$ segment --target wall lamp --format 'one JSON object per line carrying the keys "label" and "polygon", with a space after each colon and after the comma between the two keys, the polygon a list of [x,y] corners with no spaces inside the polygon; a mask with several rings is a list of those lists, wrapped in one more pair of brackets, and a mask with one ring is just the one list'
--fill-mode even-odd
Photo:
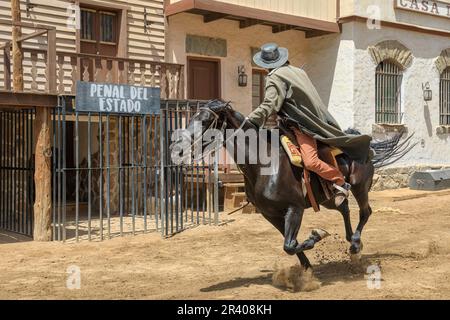
{"label": "wall lamp", "polygon": [[245,72],[245,66],[241,65],[242,66],[238,66],[238,83],[240,87],[245,87],[247,86],[248,78],[247,74]]}
{"label": "wall lamp", "polygon": [[422,85],[424,101],[431,101],[432,99],[432,89],[431,91],[429,82],[424,83],[426,84],[422,83]]}

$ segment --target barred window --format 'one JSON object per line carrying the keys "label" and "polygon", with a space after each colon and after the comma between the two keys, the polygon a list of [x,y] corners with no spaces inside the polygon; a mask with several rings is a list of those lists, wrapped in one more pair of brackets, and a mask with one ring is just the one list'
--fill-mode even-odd
{"label": "barred window", "polygon": [[450,125],[450,67],[448,67],[442,72],[441,76],[440,81],[440,125]]}
{"label": "barred window", "polygon": [[376,123],[381,123],[398,124],[402,122],[401,103],[401,90],[403,74],[401,67],[392,61],[384,60],[376,67],[376,100],[375,104],[376,110]]}

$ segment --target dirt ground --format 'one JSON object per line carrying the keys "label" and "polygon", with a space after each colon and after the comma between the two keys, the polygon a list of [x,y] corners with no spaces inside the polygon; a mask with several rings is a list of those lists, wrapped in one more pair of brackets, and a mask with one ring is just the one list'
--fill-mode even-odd
{"label": "dirt ground", "polygon": [[[361,261],[356,264],[351,264],[347,251],[349,245],[345,242],[343,222],[339,213],[324,210],[317,214],[307,210],[298,240],[306,239],[313,228],[322,228],[332,234],[307,253],[313,265],[316,286],[311,287],[312,291],[295,292],[273,284],[273,275],[298,263],[296,257],[290,257],[283,252],[281,235],[259,215],[223,215],[222,220],[229,219],[218,226],[200,226],[164,240],[156,233],[131,237],[118,238],[102,242],[60,243],[35,243],[14,235],[0,231],[0,299],[367,299],[450,299],[450,192],[425,193],[406,190],[372,192],[371,201],[374,212],[363,233],[364,250]],[[81,271],[81,289],[71,290],[66,288],[67,267],[77,265]],[[367,285],[367,267],[376,265],[381,269],[381,289],[369,289]],[[352,201],[352,221],[355,228],[358,218],[358,211]]]}

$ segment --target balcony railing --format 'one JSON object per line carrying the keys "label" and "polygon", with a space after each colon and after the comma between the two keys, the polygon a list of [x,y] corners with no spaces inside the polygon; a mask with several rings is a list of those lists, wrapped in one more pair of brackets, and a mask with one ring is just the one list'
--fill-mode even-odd
{"label": "balcony railing", "polygon": [[[47,50],[30,48],[23,48],[24,91],[40,93],[75,94],[77,80],[110,83],[117,83],[143,86],[160,87],[162,99],[184,99],[184,65],[172,64],[145,60],[121,58],[65,52],[56,52],[56,61],[47,62]],[[12,63],[9,50],[6,46],[0,62],[0,75],[3,79],[0,83],[0,90],[11,90],[12,77],[11,73]],[[57,92],[50,92],[53,82]],[[50,74],[49,70],[55,70],[55,74]]]}

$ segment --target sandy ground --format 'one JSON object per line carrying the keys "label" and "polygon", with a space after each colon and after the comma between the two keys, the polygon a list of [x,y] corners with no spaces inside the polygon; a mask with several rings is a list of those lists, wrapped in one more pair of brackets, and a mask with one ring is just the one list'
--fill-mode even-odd
{"label": "sandy ground", "polygon": [[[287,256],[282,249],[282,236],[259,215],[244,215],[239,213],[221,218],[230,219],[219,226],[200,226],[164,240],[156,233],[114,239],[102,242],[60,243],[35,243],[18,236],[0,231],[0,299],[82,299],[263,299],[450,299],[450,191],[433,193],[417,198],[418,193],[406,190],[372,192],[371,201],[374,212],[363,233],[364,250],[361,261],[357,264],[351,264],[347,253],[348,245],[344,239],[344,228],[340,213],[325,210],[317,214],[309,211],[305,214],[299,240],[306,239],[312,229],[320,227],[332,234],[307,253],[314,267],[315,286],[308,288],[314,290],[297,292],[281,287],[274,286],[272,276],[298,263],[296,257]],[[71,290],[66,288],[67,268],[72,265],[78,266],[81,271],[81,289]],[[369,289],[367,285],[367,267],[376,265],[381,269],[381,289]],[[355,227],[359,215],[355,206],[352,202],[352,221]]]}

